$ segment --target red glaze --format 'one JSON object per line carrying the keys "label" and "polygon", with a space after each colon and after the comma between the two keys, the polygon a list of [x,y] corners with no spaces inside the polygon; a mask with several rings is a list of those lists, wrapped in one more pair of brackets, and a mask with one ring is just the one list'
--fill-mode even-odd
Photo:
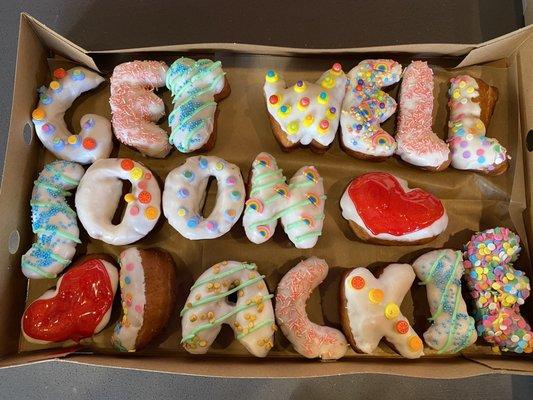
{"label": "red glaze", "polygon": [[27,336],[38,340],[54,342],[60,342],[70,339],[77,342],[84,338],[92,336],[96,328],[106,313],[111,308],[114,296],[112,283],[108,273],[102,261],[98,259],[91,259],[70,269],[64,274],[59,282],[57,294],[53,297],[48,299],[38,299],[29,305],[23,316],[22,321],[23,329]]}
{"label": "red glaze", "polygon": [[444,215],[444,208],[440,200],[433,195],[418,188],[405,192],[396,177],[390,174],[381,172],[374,172],[365,174],[353,180],[348,187],[348,193],[366,227],[375,235],[386,233],[396,236],[401,236],[428,227]]}

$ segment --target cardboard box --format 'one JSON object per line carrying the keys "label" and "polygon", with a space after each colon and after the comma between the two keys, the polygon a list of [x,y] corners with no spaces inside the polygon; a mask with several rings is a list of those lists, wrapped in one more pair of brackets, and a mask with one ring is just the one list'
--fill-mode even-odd
{"label": "cardboard box", "polygon": [[[176,314],[162,339],[138,354],[117,354],[111,350],[108,340],[112,324],[83,351],[70,348],[46,348],[32,345],[21,339],[19,322],[25,305],[53,284],[49,281],[28,281],[20,271],[20,258],[32,241],[29,200],[34,180],[44,163],[53,160],[31,131],[31,112],[36,105],[36,89],[49,80],[49,67],[55,65],[67,65],[72,61],[108,74],[115,65],[126,60],[144,58],[172,60],[182,53],[221,59],[232,87],[232,95],[221,103],[217,145],[210,154],[220,156],[239,165],[245,176],[250,163],[259,151],[270,151],[277,157],[281,167],[291,174],[305,163],[315,164],[324,177],[328,196],[324,233],[315,249],[303,251],[292,248],[281,233],[279,241],[255,247],[244,239],[239,222],[231,232],[220,239],[193,243],[182,238],[163,219],[141,245],[158,245],[171,250],[181,274],[178,308],[182,306],[190,285],[201,272],[216,262],[226,259],[256,261],[272,292],[282,275],[300,259],[314,254],[327,259],[332,268],[329,278],[311,299],[308,309],[314,319],[336,326],[336,285],[343,268],[383,264],[401,259],[407,262],[428,249],[446,246],[460,248],[474,230],[502,224],[514,228],[522,237],[524,251],[518,264],[533,278],[529,254],[533,254],[533,215],[529,212],[533,191],[532,183],[533,158],[524,144],[528,130],[533,126],[533,84],[528,78],[533,72],[533,27],[528,27],[482,44],[424,44],[345,49],[302,49],[223,43],[198,44],[93,52],[85,50],[62,37],[28,15],[22,13],[20,28],[12,113],[0,199],[2,213],[0,259],[0,365],[5,367],[59,357],[64,361],[197,375],[233,377],[301,377],[364,373],[378,373],[440,378],[451,378],[493,373],[533,374],[532,356],[493,355],[489,347],[480,343],[459,356],[444,357],[433,354],[416,361],[402,359],[384,346],[372,356],[351,353],[341,361],[328,363],[307,360],[295,353],[279,333],[274,347],[267,359],[256,359],[248,355],[237,343],[226,340],[214,347],[208,356],[190,356],[180,348]],[[403,165],[396,160],[375,164],[354,160],[339,150],[337,141],[325,156],[316,156],[307,149],[283,156],[270,131],[261,92],[264,70],[274,67],[283,72],[290,83],[301,77],[313,80],[334,61],[341,60],[347,71],[361,59],[384,56],[406,63],[411,59],[427,59],[435,68],[436,83],[434,124],[436,132],[445,135],[447,79],[460,71],[474,74],[497,86],[501,94],[488,134],[501,140],[513,156],[511,169],[503,177],[488,178],[451,169],[436,175]],[[340,216],[338,202],[346,184],[357,174],[371,169],[394,170],[414,186],[424,187],[442,197],[451,218],[450,226],[440,238],[426,246],[396,248],[370,245],[357,242]],[[89,111],[109,116],[107,85],[82,97],[67,115],[74,128],[80,116]],[[187,157],[174,151],[167,160],[141,160],[162,180],[169,171],[183,162]],[[416,312],[426,304],[425,297],[414,289],[402,305],[402,311],[411,319],[418,319]],[[85,237],[86,245],[77,250],[83,252],[105,251],[116,255],[120,250]],[[140,159],[139,154],[121,146],[112,154]],[[533,322],[532,299],[523,308],[524,315]],[[384,127],[394,132],[393,117]],[[210,190],[208,200],[214,196],[214,190]],[[168,93],[162,96],[169,105]]]}

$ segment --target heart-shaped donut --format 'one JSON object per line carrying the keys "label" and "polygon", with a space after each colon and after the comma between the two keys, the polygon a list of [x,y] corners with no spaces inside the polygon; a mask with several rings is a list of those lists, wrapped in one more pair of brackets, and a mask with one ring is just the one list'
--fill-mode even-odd
{"label": "heart-shaped donut", "polygon": [[448,217],[441,201],[433,195],[419,188],[410,189],[405,181],[388,173],[380,172],[371,172],[354,179],[349,185],[341,199],[342,216],[349,221],[352,228],[358,237],[365,241],[382,244],[418,244],[427,243],[445,230],[448,222]]}
{"label": "heart-shaped donut", "polygon": [[111,258],[105,255],[92,255],[83,258],[73,266],[58,280],[56,288],[49,290],[28,306],[23,315],[21,324],[24,337],[30,342],[42,344],[72,340],[76,342],[100,332],[109,322],[113,300],[117,289],[118,275],[116,267],[111,263]]}

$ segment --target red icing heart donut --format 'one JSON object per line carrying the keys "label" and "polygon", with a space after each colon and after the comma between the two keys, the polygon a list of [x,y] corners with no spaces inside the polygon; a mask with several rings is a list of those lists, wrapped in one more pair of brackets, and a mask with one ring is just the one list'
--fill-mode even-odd
{"label": "red icing heart donut", "polygon": [[63,275],[57,283],[57,288],[46,292],[38,299],[29,305],[22,318],[22,329],[25,336],[29,341],[38,342],[62,342],[70,339],[77,342],[84,338],[89,337],[101,330],[109,320],[113,300],[117,287],[117,272],[115,267],[103,257],[94,255],[80,261]]}
{"label": "red icing heart donut", "polygon": [[382,172],[371,172],[363,175],[353,180],[348,187],[348,194],[365,225],[374,235],[385,233],[397,236],[401,236],[428,227],[444,215],[444,208],[440,200],[433,195],[418,188],[406,190],[395,176]]}

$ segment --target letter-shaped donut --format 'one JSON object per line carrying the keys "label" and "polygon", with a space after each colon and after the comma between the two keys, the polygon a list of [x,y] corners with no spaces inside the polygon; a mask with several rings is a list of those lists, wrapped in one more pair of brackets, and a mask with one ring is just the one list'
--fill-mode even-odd
{"label": "letter-shaped donut", "polygon": [[309,320],[306,311],[306,303],[311,293],[327,276],[329,268],[325,260],[312,257],[301,262],[287,272],[278,285],[275,305],[275,313],[278,324],[284,334],[293,345],[297,352],[308,358],[314,358],[319,357],[324,360],[338,359],[344,356],[348,348],[348,344],[344,335],[338,330],[330,327],[317,325]]}
{"label": "letter-shaped donut", "polygon": [[76,243],[80,243],[76,214],[70,207],[66,201],[65,196],[70,196],[69,190],[76,188],[85,171],[81,165],[67,161],[56,161],[46,165],[35,182],[30,203],[32,211],[32,231],[37,235],[37,239],[27,253],[22,256],[21,263],[22,270],[25,276],[35,279],[54,278],[69,265],[75,253]]}
{"label": "letter-shaped donut", "polygon": [[478,334],[497,349],[505,352],[526,353],[533,353],[533,331],[520,312],[520,308],[530,294],[530,281],[523,271],[513,268],[512,263],[517,260],[521,250],[519,236],[505,227],[497,227],[474,234],[466,247],[464,266],[467,286],[474,301],[474,317],[476,321]]}
{"label": "letter-shaped donut", "polygon": [[107,158],[112,151],[112,132],[109,120],[99,115],[89,114],[82,116],[80,123],[82,130],[78,135],[71,134],[68,129],[64,120],[64,113],[82,93],[95,88],[104,82],[104,78],[89,70],[81,67],[76,67],[66,71],[62,67],[54,70],[53,75],[56,79],[51,82],[48,88],[43,86],[39,90],[39,105],[32,113],[32,118],[37,135],[45,147],[58,158],[83,164],[93,163],[97,159]]}
{"label": "letter-shaped donut", "polygon": [[260,153],[253,162],[250,183],[250,191],[243,219],[243,223],[248,239],[257,244],[264,243],[274,234],[278,219],[280,219],[284,230],[296,247],[302,249],[313,248],[322,232],[324,212],[325,197],[322,178],[314,166],[304,166],[295,173],[288,185],[282,171],[278,168],[275,158],[267,153]]}
{"label": "letter-shaped donut", "polygon": [[378,280],[367,268],[355,268],[345,275],[341,283],[341,316],[344,332],[354,350],[370,354],[377,348],[380,341],[383,337],[403,356],[407,358],[420,358],[423,354],[423,343],[400,310],[400,305],[416,277],[411,266],[407,264],[391,264],[383,270]]}
{"label": "letter-shaped donut", "polygon": [[230,94],[230,86],[221,67],[221,62],[204,59],[196,61],[188,58],[180,58],[173,63],[166,74],[166,86],[172,92],[174,107],[168,118],[168,124],[171,128],[170,142],[182,153],[188,153],[198,150],[208,151],[214,146],[216,135],[217,103]]}
{"label": "letter-shaped donut", "polygon": [[365,60],[361,62],[348,73],[349,82],[342,106],[342,113],[340,121],[342,133],[342,139],[341,143],[345,151],[356,158],[380,160],[393,155],[396,148],[396,142],[391,136],[379,126],[396,112],[396,101],[380,88],[396,84],[400,79],[402,69],[400,64],[392,60],[380,59],[377,60]]}
{"label": "letter-shaped donut", "polygon": [[397,146],[396,153],[405,161],[413,165],[430,170],[442,170],[448,167],[451,160],[449,146],[432,131],[433,93],[433,72],[426,62],[418,61],[413,61],[404,71],[400,90],[399,111],[397,122],[397,131],[396,136]]}
{"label": "letter-shaped donut", "polygon": [[[221,236],[228,232],[240,217],[244,207],[245,190],[240,170],[237,166],[217,157],[211,156],[197,156],[188,158],[184,164],[170,172],[165,181],[165,186],[163,194],[163,211],[169,222],[180,234],[191,240],[208,239],[213,239]],[[216,205],[210,215],[206,219],[202,215],[202,209],[205,202],[207,185],[211,176],[217,179],[218,188]]]}
{"label": "letter-shaped donut", "polygon": [[115,135],[120,142],[133,147],[143,154],[154,158],[164,158],[171,150],[166,131],[155,124],[165,113],[164,102],[152,91],[157,88],[164,87],[166,72],[168,68],[164,62],[156,61],[134,61],[121,64],[115,67],[111,79],[111,95],[109,100],[112,113],[112,122]]}
{"label": "letter-shaped donut", "polygon": [[[182,319],[182,338],[181,342],[187,351],[194,354],[205,354],[220,332],[222,324],[227,324],[233,329],[236,339],[251,353],[257,357],[265,357],[273,345],[274,333],[277,329],[274,319],[274,313],[271,300],[273,295],[269,293],[264,281],[264,276],[259,274],[255,264],[232,261],[224,261],[213,266],[204,272],[193,285],[185,306],[180,315]],[[231,303],[227,297],[236,292],[236,303]]]}
{"label": "letter-shaped donut", "polygon": [[132,247],[123,251],[119,256],[120,270],[120,284],[123,313],[121,318],[115,326],[113,335],[111,339],[114,347],[120,351],[134,352],[144,347],[164,329],[175,307],[177,286],[175,265],[170,255],[165,251],[158,249],[141,249]]}
{"label": "letter-shaped donut", "polygon": [[506,171],[508,167],[508,157],[506,148],[501,145],[497,139],[486,137],[486,130],[493,112],[495,104],[498,98],[498,92],[496,88],[491,86],[479,79],[466,75],[462,75],[450,79],[449,100],[448,104],[450,112],[448,127],[448,141],[452,156],[452,166],[457,169],[475,171],[493,175],[497,175]]}
{"label": "letter-shaped donut", "polygon": [[[115,245],[123,245],[132,243],[146,236],[154,227],[161,213],[160,207],[161,197],[159,186],[155,178],[149,170],[140,163],[129,159],[121,159],[116,158],[100,160],[91,165],[81,180],[76,194],[75,201],[79,219],[89,235],[93,238]],[[130,180],[132,192],[125,195],[124,199],[127,203],[122,221],[117,226],[112,223],[112,219],[122,194],[122,180]]]}
{"label": "letter-shaped donut", "polygon": [[300,80],[293,86],[287,88],[285,80],[273,70],[269,70],[265,77],[264,92],[272,128],[276,138],[283,149],[290,150],[300,145],[310,145],[318,151],[325,151],[335,138],[339,123],[340,109],[346,86],[346,77],[340,64],[336,63],[314,83]]}
{"label": "letter-shaped donut", "polygon": [[464,270],[461,252],[448,249],[431,251],[418,258],[413,264],[413,269],[418,277],[427,289],[427,297],[431,313],[432,326],[423,334],[426,343],[431,347],[437,350],[439,354],[448,353],[456,353],[473,344],[478,337],[474,325],[474,319],[468,315],[466,305],[461,293],[461,280]]}

